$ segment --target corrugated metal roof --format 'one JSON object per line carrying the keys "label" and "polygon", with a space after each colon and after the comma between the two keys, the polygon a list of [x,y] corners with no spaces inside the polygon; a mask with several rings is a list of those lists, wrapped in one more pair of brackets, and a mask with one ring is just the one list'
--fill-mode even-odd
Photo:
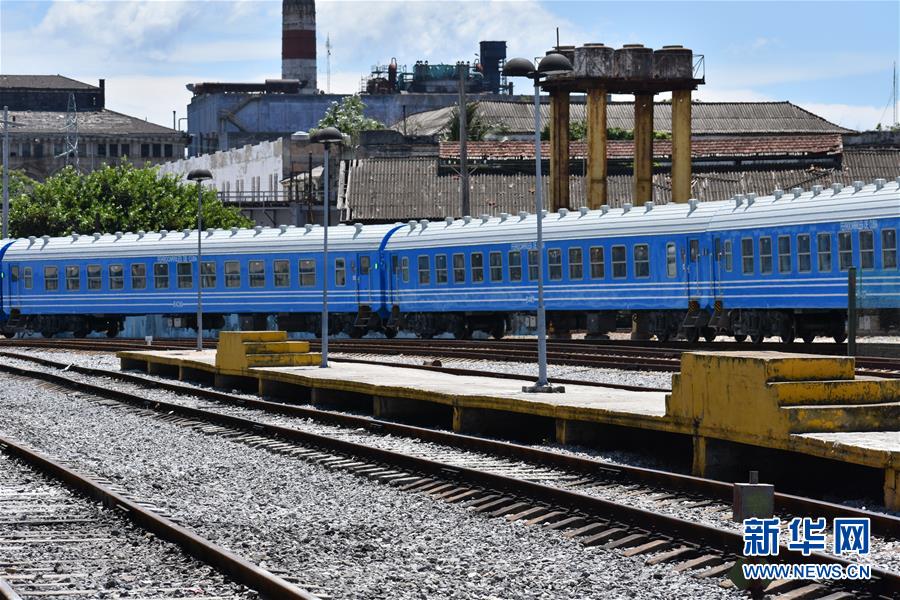
{"label": "corrugated metal roof", "polygon": [[92,85],[59,75],[0,75],[0,88],[52,89],[72,90],[73,89],[100,89],[96,86]]}
{"label": "corrugated metal roof", "polygon": [[[106,109],[77,112],[77,125],[79,134],[88,135],[98,135],[109,134],[113,135],[132,134],[168,134],[178,136],[183,135],[176,130],[143,120]],[[66,120],[69,113],[60,111],[10,111],[10,117],[20,126],[11,130],[12,135],[18,135],[34,133],[58,133],[64,135],[66,130]]]}
{"label": "corrugated metal roof", "polygon": [[[707,138],[699,137],[692,140],[692,157],[736,157],[821,155],[840,153],[842,147],[841,136],[837,134],[822,135],[723,137]],[[534,160],[534,143],[530,141],[517,141],[480,141],[467,143],[467,155],[472,159],[513,160]],[[607,144],[607,159],[633,159],[633,140],[610,140]],[[459,142],[440,142],[439,154],[442,159],[459,158]],[[672,145],[670,140],[656,140],[653,145],[655,158],[671,157]],[[570,159],[580,159],[587,157],[587,144],[583,141],[570,142]],[[543,142],[541,155],[548,158],[550,149],[549,142]]]}
{"label": "corrugated metal roof", "polygon": [[[692,128],[694,135],[800,134],[840,134],[852,131],[832,123],[789,102],[734,102],[730,103],[710,102],[694,102],[692,106]],[[486,122],[504,125],[508,134],[519,135],[534,131],[534,112],[532,103],[496,101],[483,101],[478,103],[479,114]],[[453,106],[411,115],[406,118],[406,131],[411,134],[430,135],[442,133],[453,111]],[[633,129],[634,102],[610,102],[607,111],[608,128]],[[654,111],[654,129],[658,131],[671,131],[671,103],[656,103]],[[586,119],[586,104],[572,102],[570,106],[570,121],[582,121]],[[549,123],[549,104],[541,103],[541,115],[543,124]],[[402,130],[404,125],[401,121],[392,128]]]}
{"label": "corrugated metal roof", "polygon": [[[372,159],[355,161],[351,168],[346,199],[352,220],[397,220],[459,216],[459,178],[455,176],[438,176],[438,160],[426,158]],[[767,194],[776,188],[787,190],[797,186],[829,185],[833,182],[840,182],[846,185],[857,179],[868,182],[880,177],[892,180],[900,175],[900,152],[893,150],[848,152],[843,154],[843,168],[839,170],[822,168],[779,170],[712,172],[693,172],[692,195],[702,201],[719,200],[741,193]],[[534,175],[476,173],[470,176],[470,202],[472,215],[508,213],[533,210]],[[608,178],[608,197],[610,206],[619,207],[632,199],[632,179],[630,175],[613,175]],[[665,203],[671,199],[671,179],[669,173],[658,173],[653,176],[654,202]],[[586,205],[584,178],[574,174],[569,181],[571,205],[575,207]],[[542,179],[545,200],[549,197],[549,176]]]}

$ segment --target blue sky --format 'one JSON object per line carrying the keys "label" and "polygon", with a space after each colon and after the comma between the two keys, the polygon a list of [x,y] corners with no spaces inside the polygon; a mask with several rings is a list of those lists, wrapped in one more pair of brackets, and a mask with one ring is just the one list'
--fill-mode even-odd
{"label": "blue sky", "polygon": [[[638,42],[647,45],[682,44],[706,56],[706,83],[694,96],[706,101],[788,100],[855,130],[891,121],[891,62],[900,60],[900,2],[639,2],[568,2],[524,0],[449,2],[433,1],[401,2],[321,0],[317,3],[319,87],[325,89],[325,33],[333,42],[331,92],[354,92],[371,65],[397,58],[400,64],[412,64],[418,59],[441,63],[473,58],[481,39],[507,40],[509,56],[538,56],[555,43],[556,26],[563,44],[602,42],[612,46]],[[182,117],[190,96],[183,85],[197,81],[255,81],[280,76],[280,1],[166,1],[34,2],[3,0],[0,8],[0,72],[23,74],[57,73],[93,83],[99,78],[107,79],[107,107],[169,126],[173,109]]]}

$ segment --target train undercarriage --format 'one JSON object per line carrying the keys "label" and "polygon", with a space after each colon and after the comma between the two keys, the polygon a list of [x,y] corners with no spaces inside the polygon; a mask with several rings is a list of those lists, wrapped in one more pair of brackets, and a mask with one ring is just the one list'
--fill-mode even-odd
{"label": "train undercarriage", "polygon": [[[719,336],[729,336],[740,342],[748,339],[757,344],[772,336],[788,344],[798,339],[810,344],[818,336],[831,337],[839,344],[846,340],[846,312],[837,310],[782,310],[740,309],[707,311],[690,305],[686,311],[653,311],[623,312],[547,311],[547,327],[549,338],[568,339],[573,332],[584,332],[587,339],[604,339],[609,332],[630,324],[633,339],[655,339],[660,343],[682,338],[689,342],[712,341]],[[458,339],[468,339],[482,334],[498,340],[511,333],[526,334],[535,330],[534,313],[471,312],[423,313],[401,313],[396,306],[386,317],[363,306],[355,313],[332,313],[328,321],[331,334],[360,338],[371,333],[392,338],[400,331],[414,332],[425,339],[449,334]],[[35,332],[48,338],[61,333],[83,338],[95,332],[114,337],[124,330],[125,317],[121,315],[24,315],[13,314],[0,330],[7,338],[19,333]],[[277,329],[321,335],[321,319],[319,314],[299,313],[259,314],[240,314],[231,324],[242,330]],[[165,315],[167,325],[175,330],[196,330],[196,315]],[[869,311],[884,327],[900,327],[895,311]],[[204,330],[218,330],[226,326],[226,314],[204,314]]]}

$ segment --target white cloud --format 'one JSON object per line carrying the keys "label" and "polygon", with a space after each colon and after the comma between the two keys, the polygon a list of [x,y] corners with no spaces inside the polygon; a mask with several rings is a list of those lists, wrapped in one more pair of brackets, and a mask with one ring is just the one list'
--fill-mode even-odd
{"label": "white cloud", "polygon": [[[856,130],[872,130],[880,122],[884,127],[889,125],[892,118],[891,107],[881,107],[832,103],[796,102],[801,107],[839,125]],[[900,110],[900,102],[898,102],[898,110]]]}
{"label": "white cloud", "polygon": [[321,1],[317,3],[318,52],[320,73],[324,73],[325,35],[330,34],[333,47],[332,66],[342,71],[349,64],[386,64],[393,57],[410,68],[417,59],[435,62],[473,61],[478,49],[478,42],[484,40],[506,40],[509,56],[539,56],[555,44],[554,27],[559,26],[564,34],[561,42],[580,43],[589,38],[579,26],[550,12],[535,0],[512,2],[493,0],[486,2],[361,2]]}

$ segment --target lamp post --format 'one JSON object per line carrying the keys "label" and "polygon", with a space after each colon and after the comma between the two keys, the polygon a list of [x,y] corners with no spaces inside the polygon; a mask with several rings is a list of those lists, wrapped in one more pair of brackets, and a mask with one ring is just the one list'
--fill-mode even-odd
{"label": "lamp post", "polygon": [[205,169],[194,169],[188,173],[188,180],[192,181],[196,181],[198,194],[197,217],[198,240],[197,249],[197,343],[196,351],[203,351],[202,294],[202,192],[202,182],[213,178],[210,171]]}
{"label": "lamp post", "polygon": [[542,223],[543,217],[541,139],[540,92],[541,77],[562,74],[572,70],[572,65],[566,57],[560,54],[553,53],[545,56],[540,60],[536,68],[532,61],[524,58],[513,58],[506,62],[503,68],[503,75],[509,77],[526,77],[533,80],[534,87],[535,193],[536,234],[536,247],[538,266],[537,332],[539,372],[537,382],[532,386],[523,386],[523,392],[564,392],[563,386],[554,386],[549,383],[547,375],[546,324],[546,314],[544,302],[544,256]]}
{"label": "lamp post", "polygon": [[323,185],[323,294],[321,324],[321,368],[328,368],[328,339],[329,335],[328,324],[328,277],[329,273],[328,248],[328,230],[330,218],[329,183],[329,156],[330,146],[335,143],[339,144],[343,143],[343,136],[339,130],[333,127],[326,127],[317,131],[310,136],[310,142],[323,144],[324,152]]}

